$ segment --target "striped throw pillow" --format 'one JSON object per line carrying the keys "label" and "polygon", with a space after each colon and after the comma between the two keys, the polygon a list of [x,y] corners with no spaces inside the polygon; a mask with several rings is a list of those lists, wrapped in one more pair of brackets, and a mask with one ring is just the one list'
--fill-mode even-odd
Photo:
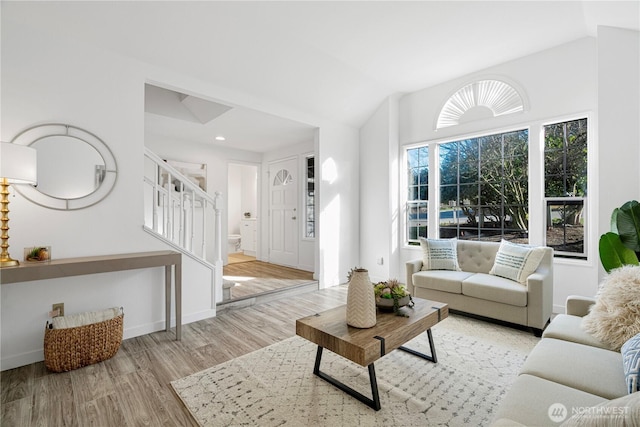
{"label": "striped throw pillow", "polygon": [[538,267],[544,255],[544,248],[516,244],[503,240],[498,251],[492,268],[489,273],[498,276],[513,280],[522,284],[526,284],[527,279]]}
{"label": "striped throw pillow", "polygon": [[640,391],[640,334],[636,334],[636,335],[623,344],[621,350],[623,361],[624,372],[629,394]]}
{"label": "striped throw pillow", "polygon": [[420,238],[420,244],[423,251],[423,263],[422,270],[447,270],[460,271],[457,258],[457,239],[432,239]]}

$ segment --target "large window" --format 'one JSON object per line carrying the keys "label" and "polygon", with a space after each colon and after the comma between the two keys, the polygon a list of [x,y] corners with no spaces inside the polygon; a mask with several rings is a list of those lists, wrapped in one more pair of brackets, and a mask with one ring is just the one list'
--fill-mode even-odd
{"label": "large window", "polygon": [[407,237],[409,244],[418,244],[418,237],[427,237],[427,223],[429,171],[429,155],[428,146],[425,145],[420,147],[408,149],[407,154],[408,190],[406,210]]}
{"label": "large window", "polygon": [[[529,129],[522,129],[490,135],[440,142],[406,149],[408,181],[407,179],[406,232],[408,244],[419,245],[419,237],[435,236],[449,238],[498,241],[503,239],[521,243],[529,243]],[[555,256],[586,259],[588,243],[587,201],[588,141],[588,118],[583,118],[540,124],[535,133],[541,135],[542,150],[533,152],[535,156],[541,155],[544,181],[542,188],[536,187],[537,197],[544,197],[544,208],[534,202],[535,214],[544,216],[537,224],[544,225],[544,244],[554,248]],[[427,221],[429,214],[432,216],[431,224],[439,229],[428,232]],[[435,171],[429,169],[429,155],[431,155],[431,166]],[[433,198],[429,205],[429,189]]]}
{"label": "large window", "polygon": [[[435,183],[439,196],[439,206],[433,205],[431,214],[438,214],[438,233],[440,238],[451,238],[499,241],[503,239],[524,243],[528,242],[528,143],[529,133],[527,129],[441,143],[431,148],[433,153],[437,153],[437,166],[439,170],[439,180]],[[429,147],[425,145],[407,149],[407,198],[406,211],[407,243],[415,245],[419,243],[419,237],[427,237],[428,232],[429,190],[430,181],[429,168]]]}
{"label": "large window", "polygon": [[555,123],[544,126],[544,130],[546,221],[546,245],[553,247],[557,256],[586,258],[586,242],[585,204],[587,193],[587,147],[588,133],[587,118]]}
{"label": "large window", "polygon": [[515,131],[444,143],[439,145],[440,193],[439,224],[439,237],[444,238],[456,237],[460,239],[500,241],[502,239],[524,243],[528,242],[528,130],[524,129]]}

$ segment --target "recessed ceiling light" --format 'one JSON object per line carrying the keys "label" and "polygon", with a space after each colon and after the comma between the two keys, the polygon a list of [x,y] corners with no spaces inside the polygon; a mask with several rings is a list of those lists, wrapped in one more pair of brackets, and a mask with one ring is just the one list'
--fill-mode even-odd
{"label": "recessed ceiling light", "polygon": [[218,141],[224,141],[227,139],[223,136],[217,136],[214,138]]}

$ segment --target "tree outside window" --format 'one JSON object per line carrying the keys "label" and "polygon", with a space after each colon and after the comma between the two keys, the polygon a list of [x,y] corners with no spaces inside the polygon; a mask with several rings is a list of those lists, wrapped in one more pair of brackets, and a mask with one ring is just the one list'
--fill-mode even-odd
{"label": "tree outside window", "polygon": [[456,237],[461,239],[498,241],[502,239],[519,242],[528,242],[528,129],[439,144],[440,190],[440,238]]}

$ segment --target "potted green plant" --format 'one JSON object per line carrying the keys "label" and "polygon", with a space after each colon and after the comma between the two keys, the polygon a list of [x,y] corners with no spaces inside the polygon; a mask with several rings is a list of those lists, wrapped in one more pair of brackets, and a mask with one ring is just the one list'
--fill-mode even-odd
{"label": "potted green plant", "polygon": [[607,272],[625,265],[639,265],[640,247],[640,203],[635,200],[627,202],[612,212],[611,221],[611,231],[602,235],[599,242],[599,252],[602,265]]}
{"label": "potted green plant", "polygon": [[33,261],[37,262],[48,261],[50,260],[50,248],[42,246],[37,246],[25,249],[25,261]]}
{"label": "potted green plant", "polygon": [[387,281],[379,282],[374,285],[374,293],[377,306],[382,309],[389,308],[393,308],[394,314],[407,317],[409,316],[399,311],[399,308],[404,306],[413,307],[414,303],[410,293],[407,291],[405,286],[400,284],[397,279],[390,279]]}

